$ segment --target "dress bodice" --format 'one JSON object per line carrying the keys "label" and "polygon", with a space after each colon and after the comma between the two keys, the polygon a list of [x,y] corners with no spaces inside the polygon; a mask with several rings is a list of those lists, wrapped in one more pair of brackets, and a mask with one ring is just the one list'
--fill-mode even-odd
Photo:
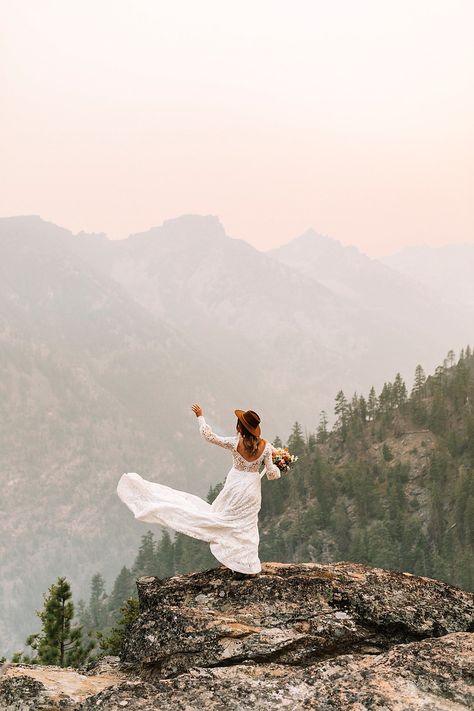
{"label": "dress bodice", "polygon": [[255,460],[249,461],[244,458],[237,450],[239,440],[239,436],[223,437],[219,436],[214,433],[201,414],[198,418],[200,432],[204,439],[214,444],[231,450],[233,459],[233,468],[238,471],[258,473],[262,464],[264,462],[267,478],[272,479],[280,478],[280,469],[272,462],[272,453],[274,448],[270,442],[267,442],[261,454]]}
{"label": "dress bodice", "polygon": [[234,469],[241,471],[252,472],[259,472],[260,467],[262,463],[268,447],[269,443],[267,442],[262,452],[258,458],[254,460],[250,461],[246,460],[237,450],[239,439],[238,437],[235,437],[235,446],[232,452]]}

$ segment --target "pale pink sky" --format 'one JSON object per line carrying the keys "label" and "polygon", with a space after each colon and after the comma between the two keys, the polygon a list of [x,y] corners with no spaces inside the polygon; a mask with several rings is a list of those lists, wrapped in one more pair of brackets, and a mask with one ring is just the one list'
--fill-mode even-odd
{"label": "pale pink sky", "polygon": [[217,214],[229,234],[264,249],[284,243],[310,227],[378,257],[408,244],[474,241],[474,2],[470,0],[241,0],[232,3],[219,0],[80,0],[3,0],[0,13],[0,215],[37,214],[74,231],[102,231],[118,239],[184,213]]}

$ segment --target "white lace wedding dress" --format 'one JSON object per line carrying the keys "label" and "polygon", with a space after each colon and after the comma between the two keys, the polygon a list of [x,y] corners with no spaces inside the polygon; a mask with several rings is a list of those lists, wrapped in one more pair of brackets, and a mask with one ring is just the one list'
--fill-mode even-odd
{"label": "white lace wedding dress", "polygon": [[[228,568],[243,573],[258,573],[262,569],[257,549],[259,544],[258,515],[261,505],[261,477],[266,473],[268,479],[280,478],[280,471],[272,461],[273,446],[268,441],[263,451],[257,459],[249,462],[236,451],[240,436],[222,437],[214,434],[202,415],[198,419],[201,436],[209,442],[228,449],[232,452],[233,465],[227,475],[224,486],[212,504],[195,495],[143,479],[138,473],[124,473],[118,483],[117,492],[122,501],[130,508],[137,520],[163,525],[190,536],[209,542],[212,554]],[[262,463],[266,466],[260,474],[259,470]]]}

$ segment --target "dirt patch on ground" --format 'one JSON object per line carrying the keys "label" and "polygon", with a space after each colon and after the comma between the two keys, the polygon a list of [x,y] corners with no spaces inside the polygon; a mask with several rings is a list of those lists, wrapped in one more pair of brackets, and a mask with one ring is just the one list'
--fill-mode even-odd
{"label": "dirt patch on ground", "polygon": [[41,682],[45,687],[52,700],[69,699],[73,701],[83,701],[88,697],[98,693],[109,687],[126,680],[126,676],[111,670],[92,675],[83,674],[74,669],[51,666],[8,664],[2,670],[2,678],[27,676]]}

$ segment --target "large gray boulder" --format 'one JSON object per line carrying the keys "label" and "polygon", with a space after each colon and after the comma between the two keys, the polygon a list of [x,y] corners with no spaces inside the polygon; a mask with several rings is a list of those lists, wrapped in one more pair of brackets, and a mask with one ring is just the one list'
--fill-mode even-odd
{"label": "large gray boulder", "polygon": [[[164,580],[144,576],[137,581],[140,604],[139,618],[127,629],[121,660],[112,658],[72,678],[72,671],[56,669],[53,683],[52,671],[13,666],[0,681],[0,710],[69,709],[88,711],[95,709],[142,711],[271,711],[278,709],[293,711],[456,711],[474,708],[474,595],[435,580],[349,563],[324,565],[267,563],[258,577],[238,579],[225,567],[194,574],[177,576]],[[44,684],[31,686],[33,678],[18,679],[19,674],[34,676]],[[21,705],[23,682],[25,691],[24,705]]]}
{"label": "large gray boulder", "polygon": [[455,633],[442,637],[393,647],[390,651],[375,655],[345,654],[304,667],[275,664],[243,664],[202,669],[194,668],[185,674],[151,683],[143,682],[125,682],[90,698],[79,707],[83,711],[103,708],[109,711],[121,711],[124,707],[136,711],[262,711],[273,711],[280,709],[292,711],[461,711],[474,708],[474,633]]}
{"label": "large gray boulder", "polygon": [[431,579],[349,563],[323,565],[266,563],[259,577],[236,580],[229,569],[221,568],[195,574],[178,576],[162,581],[157,578],[145,577],[137,580],[141,614],[127,636],[122,659],[148,680],[176,676],[194,667],[203,668],[231,665],[246,662],[303,665],[345,654],[376,654],[390,649],[393,645],[436,637],[459,631],[474,630],[474,595]]}

